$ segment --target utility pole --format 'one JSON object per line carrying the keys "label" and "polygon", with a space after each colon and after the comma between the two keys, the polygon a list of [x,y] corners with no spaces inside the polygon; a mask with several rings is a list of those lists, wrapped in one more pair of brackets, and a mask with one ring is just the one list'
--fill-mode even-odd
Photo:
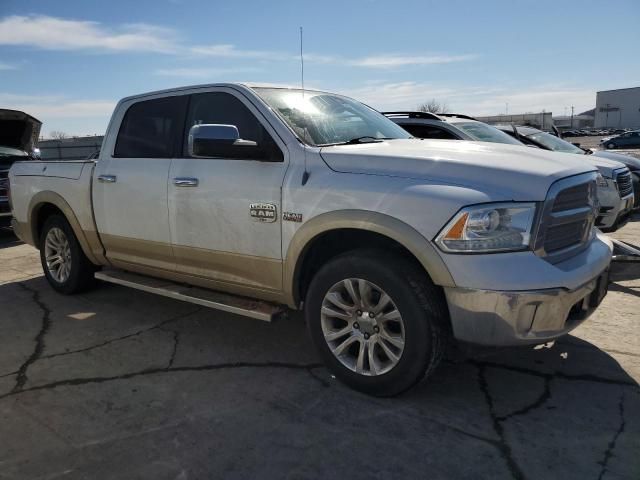
{"label": "utility pole", "polygon": [[610,105],[608,102],[606,105],[606,128],[609,128],[608,117],[609,113],[609,109]]}
{"label": "utility pole", "polygon": [[573,123],[574,111],[574,107],[572,104],[571,109],[571,115],[570,128],[573,129]]}

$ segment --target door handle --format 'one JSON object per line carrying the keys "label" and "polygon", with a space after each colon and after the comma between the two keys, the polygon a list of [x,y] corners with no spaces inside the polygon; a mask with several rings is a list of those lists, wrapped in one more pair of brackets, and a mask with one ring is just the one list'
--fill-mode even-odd
{"label": "door handle", "polygon": [[178,177],[173,179],[173,182],[175,186],[180,187],[197,187],[199,183],[198,179],[197,178],[187,177]]}
{"label": "door handle", "polygon": [[97,177],[99,182],[106,183],[114,183],[117,181],[117,177],[114,175],[100,175]]}

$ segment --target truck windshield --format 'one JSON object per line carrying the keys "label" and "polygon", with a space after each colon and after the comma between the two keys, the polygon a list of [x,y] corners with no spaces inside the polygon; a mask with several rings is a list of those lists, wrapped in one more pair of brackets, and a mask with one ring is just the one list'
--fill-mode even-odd
{"label": "truck windshield", "polygon": [[534,142],[537,143],[550,150],[558,152],[581,154],[586,153],[582,149],[564,140],[545,132],[540,131],[536,133],[526,136]]}
{"label": "truck windshield", "polygon": [[462,130],[474,139],[478,141],[517,145],[522,146],[522,143],[505,133],[496,128],[481,122],[455,122],[454,125]]}
{"label": "truck windshield", "polygon": [[384,139],[402,139],[411,138],[410,134],[380,113],[363,104],[349,98],[324,92],[277,88],[254,88],[257,94],[272,108],[276,111],[301,140],[310,145],[319,146],[375,142]]}

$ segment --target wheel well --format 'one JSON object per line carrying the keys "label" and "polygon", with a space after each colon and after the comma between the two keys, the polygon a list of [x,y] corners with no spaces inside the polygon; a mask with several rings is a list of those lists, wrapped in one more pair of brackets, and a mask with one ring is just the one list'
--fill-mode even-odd
{"label": "wheel well", "polygon": [[64,213],[60,209],[54,205],[50,203],[46,203],[36,208],[32,221],[35,229],[34,232],[34,236],[33,240],[35,244],[35,246],[39,248],[39,243],[42,230],[44,224],[49,217],[53,215],[58,214],[64,217]]}
{"label": "wheel well", "polygon": [[316,272],[330,259],[349,251],[363,248],[372,249],[380,249],[402,255],[420,267],[424,272],[424,268],[411,252],[397,241],[379,233],[356,229],[337,229],[320,234],[312,239],[302,252],[301,258],[297,263],[294,281],[294,299],[297,304],[305,298],[308,287]]}

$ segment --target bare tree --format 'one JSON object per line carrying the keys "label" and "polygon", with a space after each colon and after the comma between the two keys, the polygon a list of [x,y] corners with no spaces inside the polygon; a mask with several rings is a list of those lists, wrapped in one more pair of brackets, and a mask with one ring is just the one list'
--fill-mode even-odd
{"label": "bare tree", "polygon": [[52,139],[61,140],[67,138],[68,136],[65,132],[61,131],[52,131],[51,130],[50,135]]}
{"label": "bare tree", "polygon": [[435,99],[431,99],[431,100],[418,106],[416,110],[423,112],[436,113],[449,113],[449,108],[447,104],[443,102],[442,104]]}

